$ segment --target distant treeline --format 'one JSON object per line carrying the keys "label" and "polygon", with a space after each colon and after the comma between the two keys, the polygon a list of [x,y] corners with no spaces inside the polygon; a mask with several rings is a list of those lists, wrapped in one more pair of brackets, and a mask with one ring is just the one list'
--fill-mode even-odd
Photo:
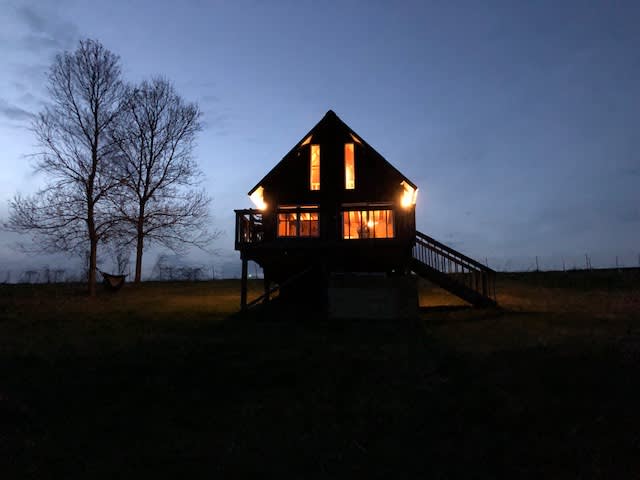
{"label": "distant treeline", "polygon": [[[588,281],[590,286],[595,286],[593,282],[607,286],[611,281],[615,282],[640,279],[640,267],[620,267],[618,268],[602,268],[554,270],[535,270],[505,271],[497,270],[501,277],[548,286],[575,286],[577,282]],[[192,282],[239,278],[237,274],[229,272],[223,272],[221,267],[201,265],[195,265],[173,264],[166,261],[161,254],[147,281],[165,281],[169,282],[182,281]],[[39,269],[15,270],[0,271],[0,284],[36,284],[59,283],[81,283],[86,281],[86,272],[45,266]],[[262,279],[262,270],[255,264],[249,278]]]}

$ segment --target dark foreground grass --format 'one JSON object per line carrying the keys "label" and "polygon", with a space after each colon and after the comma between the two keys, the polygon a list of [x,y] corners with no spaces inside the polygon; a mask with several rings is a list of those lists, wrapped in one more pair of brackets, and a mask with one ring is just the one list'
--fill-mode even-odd
{"label": "dark foreground grass", "polygon": [[0,286],[0,477],[5,478],[133,478],[274,473],[289,477],[329,477],[365,474],[370,477],[471,478],[635,478],[640,470],[640,378],[640,324],[638,282],[589,289],[515,278],[501,278],[498,291],[507,311],[454,308],[454,301],[425,284],[421,303],[449,307],[426,309],[418,321],[327,322],[305,309],[304,314],[278,318],[231,316],[238,304],[238,283],[148,284],[91,300],[67,286]]}

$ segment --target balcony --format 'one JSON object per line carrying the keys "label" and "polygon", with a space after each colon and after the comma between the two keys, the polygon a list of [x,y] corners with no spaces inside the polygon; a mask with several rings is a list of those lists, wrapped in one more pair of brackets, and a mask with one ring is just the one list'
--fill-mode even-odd
{"label": "balcony", "polygon": [[241,250],[248,246],[259,244],[264,241],[264,229],[262,212],[255,209],[245,209],[241,210],[235,210],[236,214],[235,241],[235,250]]}

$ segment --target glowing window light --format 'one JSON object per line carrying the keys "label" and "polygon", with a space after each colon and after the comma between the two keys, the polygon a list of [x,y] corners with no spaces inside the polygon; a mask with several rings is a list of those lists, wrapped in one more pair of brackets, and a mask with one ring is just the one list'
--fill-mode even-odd
{"label": "glowing window light", "polygon": [[300,145],[300,147],[304,146],[310,143],[312,139],[312,135],[310,135],[304,139]]}
{"label": "glowing window light", "polygon": [[315,208],[307,206],[293,207],[296,211],[290,211],[292,209],[280,206],[279,210],[284,209],[284,212],[278,212],[278,220],[277,237],[319,237],[319,213],[316,211],[299,211],[303,208]]}
{"label": "glowing window light", "polygon": [[348,239],[390,238],[394,238],[393,211],[389,209],[387,210],[342,211],[343,224],[342,239]]}
{"label": "glowing window light", "polygon": [[417,196],[418,188],[414,188],[406,182],[404,181],[400,183],[403,187],[403,192],[401,198],[401,206],[404,208],[408,208],[415,205],[417,201]]}
{"label": "glowing window light", "polygon": [[264,200],[264,189],[261,185],[250,195],[250,199],[259,210],[264,210],[267,208],[267,204]]}
{"label": "glowing window light", "polygon": [[354,153],[354,143],[346,143],[344,147],[345,178],[345,189],[355,189],[355,176]]}
{"label": "glowing window light", "polygon": [[320,190],[320,145],[314,144],[316,145],[311,145],[310,172],[310,190]]}

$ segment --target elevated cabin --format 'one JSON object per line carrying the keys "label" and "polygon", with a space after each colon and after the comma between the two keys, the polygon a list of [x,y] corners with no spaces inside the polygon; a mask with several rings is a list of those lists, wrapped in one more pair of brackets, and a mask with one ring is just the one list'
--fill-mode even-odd
{"label": "elevated cabin", "polygon": [[282,295],[288,292],[294,298],[302,276],[308,292],[310,285],[320,298],[326,293],[329,277],[360,272],[376,272],[387,275],[403,275],[415,269],[417,239],[415,209],[418,187],[390,163],[330,110],[284,157],[277,165],[248,192],[256,208],[236,210],[235,249],[240,251],[243,265],[242,307],[247,307],[246,278],[247,260],[257,262],[263,269],[265,277],[265,299],[268,299],[272,282],[280,286]]}

